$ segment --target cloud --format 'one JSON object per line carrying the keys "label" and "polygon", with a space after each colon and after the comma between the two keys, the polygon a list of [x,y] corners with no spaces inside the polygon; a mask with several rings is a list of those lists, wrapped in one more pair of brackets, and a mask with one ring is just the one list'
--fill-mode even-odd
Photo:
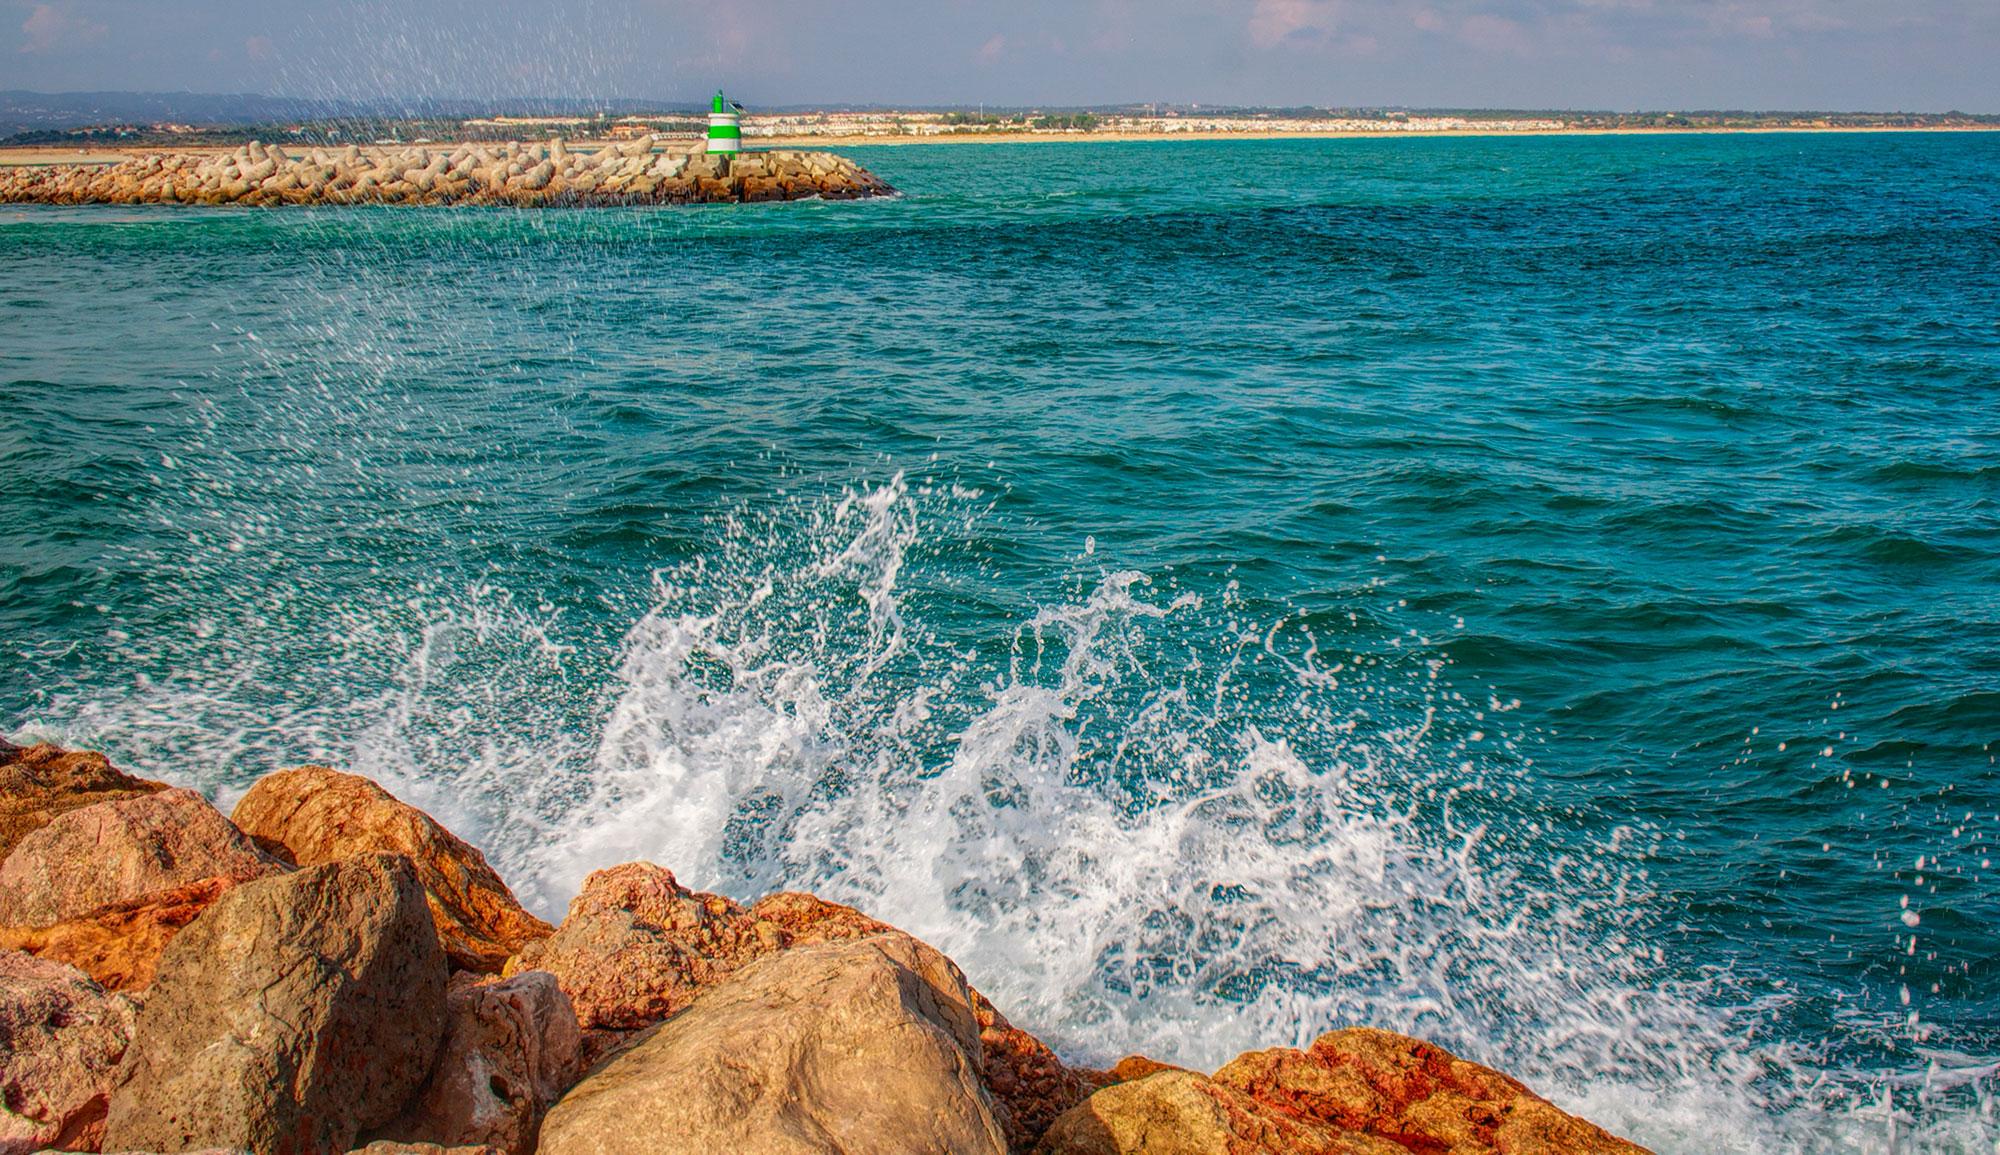
{"label": "cloud", "polygon": [[273,52],[273,43],[269,37],[259,35],[247,38],[244,43],[245,53],[248,58],[259,61],[269,59]]}
{"label": "cloud", "polygon": [[1325,40],[1333,33],[1339,13],[1337,0],[1257,0],[1247,23],[1247,32],[1252,45],[1262,49],[1269,49],[1288,42]]}
{"label": "cloud", "polygon": [[19,49],[22,53],[39,55],[103,38],[108,30],[106,25],[74,16],[67,8],[51,4],[36,4],[20,28],[26,39]]}
{"label": "cloud", "polygon": [[1006,36],[999,34],[995,34],[983,44],[977,52],[977,58],[984,63],[991,63],[998,60],[1004,53],[1007,43]]}

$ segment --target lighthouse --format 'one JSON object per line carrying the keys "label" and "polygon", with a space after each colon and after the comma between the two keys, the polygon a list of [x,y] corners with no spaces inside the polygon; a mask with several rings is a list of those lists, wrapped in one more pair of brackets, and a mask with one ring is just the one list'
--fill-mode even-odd
{"label": "lighthouse", "polygon": [[709,120],[706,151],[711,154],[733,155],[741,150],[741,134],[739,120],[741,106],[727,101],[722,91],[718,90],[713,99]]}

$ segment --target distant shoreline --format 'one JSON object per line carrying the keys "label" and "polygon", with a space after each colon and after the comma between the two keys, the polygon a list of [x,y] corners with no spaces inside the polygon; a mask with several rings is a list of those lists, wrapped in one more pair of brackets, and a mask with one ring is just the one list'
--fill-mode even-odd
{"label": "distant shoreline", "polygon": [[1081,132],[968,133],[924,135],[841,135],[746,138],[746,144],[754,148],[850,147],[952,144],[1059,143],[1077,144],[1139,142],[1326,139],[1416,139],[1450,137],[1514,137],[1660,135],[1888,134],[1983,133],[2000,131],[2000,125],[1955,125],[1947,126],[1797,126],[1588,127],[1536,129],[1448,129],[1411,131],[1317,130],[1254,132],[1250,131],[1145,133],[1105,131]]}
{"label": "distant shoreline", "polygon": [[[1915,134],[2000,133],[2000,125],[1951,125],[1947,126],[1792,126],[1588,127],[1536,129],[1446,129],[1415,131],[1312,130],[1260,132],[1239,131],[1154,133],[1105,131],[1073,132],[963,133],[925,135],[820,135],[749,137],[744,142],[752,149],[813,149],[897,146],[1020,144],[1073,144],[1350,139],[1412,140],[1425,138],[1599,136]],[[235,145],[162,145],[121,148],[57,148],[44,145],[0,146],[0,168],[113,164],[135,157],[171,151],[179,153],[222,153],[234,151]],[[614,142],[581,138],[571,142],[576,149],[591,150]],[[284,145],[293,152],[299,145]]]}

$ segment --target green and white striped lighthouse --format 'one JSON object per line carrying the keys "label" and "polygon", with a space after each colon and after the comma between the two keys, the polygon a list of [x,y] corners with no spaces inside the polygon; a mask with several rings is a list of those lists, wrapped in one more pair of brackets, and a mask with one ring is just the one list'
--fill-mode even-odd
{"label": "green and white striped lighthouse", "polygon": [[722,91],[718,90],[712,102],[707,139],[707,153],[736,155],[741,149],[741,133],[739,121],[740,106],[727,101]]}

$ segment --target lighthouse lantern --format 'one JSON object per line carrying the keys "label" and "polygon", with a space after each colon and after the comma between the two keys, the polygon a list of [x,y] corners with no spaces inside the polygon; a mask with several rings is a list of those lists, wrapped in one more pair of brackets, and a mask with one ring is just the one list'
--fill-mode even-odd
{"label": "lighthouse lantern", "polygon": [[713,99],[709,120],[706,151],[711,154],[733,155],[739,152],[741,147],[741,133],[739,119],[740,107],[728,101],[719,89]]}

